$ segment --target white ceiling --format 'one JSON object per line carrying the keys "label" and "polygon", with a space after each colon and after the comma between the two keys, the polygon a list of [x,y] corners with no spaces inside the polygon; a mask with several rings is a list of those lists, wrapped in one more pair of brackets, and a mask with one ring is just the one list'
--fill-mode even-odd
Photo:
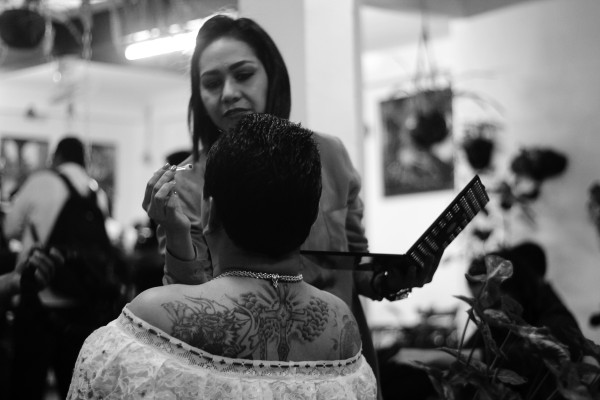
{"label": "white ceiling", "polygon": [[[493,8],[531,0],[362,0],[360,15],[363,51],[397,46],[418,41],[421,30],[421,16],[423,4],[428,8],[427,19],[431,36],[446,35],[450,20],[470,12],[475,8],[488,11]],[[93,75],[97,83],[89,82],[98,96],[105,92],[121,92],[124,81],[139,98],[155,94],[187,81],[181,74],[161,72],[138,68],[124,69],[110,64],[92,63]],[[4,69],[0,61],[0,82],[4,85],[25,85],[39,88],[47,86],[49,90],[57,85],[53,78],[57,70],[56,63],[46,63],[28,68],[13,70]],[[58,9],[70,9],[79,7],[82,0],[44,0],[48,5]],[[106,7],[107,0],[93,0],[94,7]],[[7,5],[11,0],[0,0],[0,5]],[[14,57],[21,56],[13,51],[9,56]],[[221,0],[230,4],[232,0]],[[149,80],[153,85],[148,85]]]}

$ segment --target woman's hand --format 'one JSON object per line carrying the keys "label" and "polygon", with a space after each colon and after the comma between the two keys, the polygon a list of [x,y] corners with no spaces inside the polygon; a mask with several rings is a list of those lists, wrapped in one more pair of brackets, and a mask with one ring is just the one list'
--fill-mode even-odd
{"label": "woman's hand", "polygon": [[373,290],[377,292],[383,297],[391,299],[405,295],[414,287],[421,287],[430,282],[441,260],[442,253],[434,256],[430,256],[425,262],[423,266],[417,264],[413,259],[406,255],[379,255],[373,256],[373,263],[377,266],[375,269],[372,284]]}
{"label": "woman's hand", "polygon": [[172,231],[189,231],[190,225],[190,221],[183,212],[176,190],[175,174],[176,166],[167,164],[155,172],[148,182],[146,188],[142,206],[152,220],[158,224],[162,225],[167,232]]}

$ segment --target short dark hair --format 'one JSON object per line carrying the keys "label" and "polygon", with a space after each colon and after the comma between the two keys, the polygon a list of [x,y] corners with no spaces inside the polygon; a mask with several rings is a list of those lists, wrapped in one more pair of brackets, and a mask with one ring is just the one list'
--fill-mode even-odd
{"label": "short dark hair", "polygon": [[208,152],[205,174],[204,195],[213,197],[217,215],[228,235],[234,243],[244,249],[272,256],[280,256],[296,249],[305,241],[317,216],[322,187],[321,178],[321,164],[318,148],[311,131],[289,121],[266,114],[251,114],[242,118],[234,131],[223,133]]}
{"label": "short dark hair", "polygon": [[[544,249],[539,244],[527,241],[511,247],[503,247],[494,251],[487,253],[487,255],[495,255],[511,262],[513,266],[513,272],[510,278],[502,282],[501,286],[504,292],[510,295],[528,310],[537,298],[546,269],[546,258]],[[468,273],[471,275],[486,273],[485,256],[480,256],[471,261]]]}
{"label": "short dark hair", "polygon": [[266,108],[264,112],[282,118],[289,118],[291,107],[291,92],[288,72],[282,56],[271,37],[254,21],[248,18],[236,18],[223,14],[219,14],[212,17],[203,24],[198,33],[194,52],[191,59],[191,95],[188,107],[188,124],[192,133],[192,152],[196,161],[199,156],[198,142],[207,152],[219,136],[220,131],[207,114],[200,95],[200,75],[199,60],[204,50],[214,41],[223,37],[228,37],[236,39],[248,44],[264,67],[266,72],[268,83]]}
{"label": "short dark hair", "polygon": [[65,137],[59,141],[56,147],[54,154],[55,158],[59,157],[62,162],[73,162],[85,167],[85,149],[84,145],[82,141],[75,137]]}
{"label": "short dark hair", "polygon": [[525,241],[514,246],[511,250],[511,252],[514,258],[518,259],[541,278],[545,278],[547,267],[546,253],[543,247],[538,243],[531,241]]}

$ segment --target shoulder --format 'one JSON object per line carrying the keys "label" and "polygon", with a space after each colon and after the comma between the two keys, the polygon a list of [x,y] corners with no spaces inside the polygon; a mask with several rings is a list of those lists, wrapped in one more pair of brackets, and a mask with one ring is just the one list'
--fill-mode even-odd
{"label": "shoulder", "polygon": [[322,152],[323,150],[327,151],[345,149],[344,145],[340,138],[329,134],[320,133],[314,132],[313,137]]}
{"label": "shoulder", "polygon": [[338,137],[332,135],[320,133],[314,133],[314,138],[317,144],[321,157],[322,164],[326,168],[335,168],[354,169],[347,149],[342,140]]}
{"label": "shoulder", "polygon": [[31,173],[23,185],[33,185],[57,182],[61,182],[61,179],[56,171],[48,169],[42,169]]}
{"label": "shoulder", "polygon": [[[77,190],[83,194],[87,192],[89,189],[92,178],[91,179],[89,175],[85,168],[77,163],[68,162],[58,166],[57,171],[68,179],[69,181],[75,188]],[[57,177],[62,180],[58,175]]]}
{"label": "shoulder", "polygon": [[326,291],[314,288],[313,296],[320,299],[328,307],[332,330],[329,333],[330,338],[339,345],[336,346],[339,350],[339,358],[344,359],[352,357],[360,351],[362,343],[358,324],[349,306],[340,298]]}
{"label": "shoulder", "polygon": [[161,286],[148,289],[136,296],[126,307],[139,318],[152,325],[166,332],[171,331],[170,320],[165,305],[182,300],[183,298],[181,289],[185,285],[172,284],[174,285]]}
{"label": "shoulder", "polygon": [[33,199],[42,201],[44,198],[39,197],[39,193],[43,193],[47,196],[51,196],[58,191],[64,190],[66,193],[66,188],[63,189],[64,185],[61,179],[55,171],[43,169],[45,170],[38,170],[30,174],[28,178],[24,182],[17,192],[17,198],[25,196],[26,198],[33,195]]}

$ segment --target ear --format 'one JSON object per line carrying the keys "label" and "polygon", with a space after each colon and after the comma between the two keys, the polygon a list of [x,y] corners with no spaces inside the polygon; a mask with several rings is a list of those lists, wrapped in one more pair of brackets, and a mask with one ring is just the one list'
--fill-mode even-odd
{"label": "ear", "polygon": [[218,218],[216,210],[216,206],[212,197],[210,197],[207,199],[203,198],[202,202],[201,213],[201,221],[203,228],[203,232],[204,234],[215,231],[221,227],[220,221]]}

